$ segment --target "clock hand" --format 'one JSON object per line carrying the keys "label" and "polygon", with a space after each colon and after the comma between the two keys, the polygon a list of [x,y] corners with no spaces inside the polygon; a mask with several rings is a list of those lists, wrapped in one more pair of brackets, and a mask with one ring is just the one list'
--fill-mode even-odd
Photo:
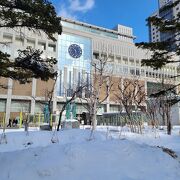
{"label": "clock hand", "polygon": [[77,49],[75,47],[74,51],[75,49],[75,55],[77,58]]}

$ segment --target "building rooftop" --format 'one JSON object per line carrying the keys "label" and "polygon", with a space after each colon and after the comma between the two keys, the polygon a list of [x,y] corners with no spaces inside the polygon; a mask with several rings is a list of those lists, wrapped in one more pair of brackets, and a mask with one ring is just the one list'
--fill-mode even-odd
{"label": "building rooftop", "polygon": [[[73,24],[78,25],[89,28],[100,31],[115,34],[113,35],[117,35],[133,39],[137,38],[136,37],[132,35],[123,33],[122,32],[118,32],[118,29],[116,30],[109,29],[101,27],[86,23],[75,20],[72,20],[67,18],[61,17],[61,19],[63,22],[67,22]],[[122,26],[124,27],[128,28],[130,27]],[[123,25],[119,25],[121,26]],[[132,29],[131,27],[130,29]]]}

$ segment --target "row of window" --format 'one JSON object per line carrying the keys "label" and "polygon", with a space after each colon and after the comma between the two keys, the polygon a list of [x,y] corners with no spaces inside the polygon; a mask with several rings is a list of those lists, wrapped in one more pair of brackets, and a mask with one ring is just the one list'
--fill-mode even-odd
{"label": "row of window", "polygon": [[[31,102],[30,101],[18,100],[13,100],[11,101],[10,112],[25,112],[29,113],[30,111],[31,106]],[[42,102],[42,104],[37,102],[35,105],[35,113],[43,113],[44,108],[44,104]],[[6,106],[6,100],[0,100],[0,112],[5,112]]]}
{"label": "row of window", "polygon": [[[99,53],[94,52],[93,55],[94,60],[97,59],[101,58],[106,60],[106,59],[111,63],[115,63],[115,67],[114,68],[118,67],[121,63],[121,65],[136,66],[141,66],[141,64],[140,60],[136,59],[136,60],[130,57],[131,58],[129,58],[125,56],[116,56],[110,55],[107,57],[108,56],[104,54],[100,55],[102,56],[100,57]],[[175,74],[176,70],[176,67],[170,66],[165,66],[165,67],[158,71],[158,73],[162,74],[165,73],[171,74]],[[153,71],[153,69],[149,67],[146,67],[147,71]]]}
{"label": "row of window", "polygon": [[[38,46],[37,48],[41,50],[46,50],[50,52],[56,52],[56,45],[52,43],[50,43],[46,44],[46,42],[40,41],[39,40],[37,44]],[[24,46],[25,44],[25,38],[18,36],[15,37],[15,43],[14,41],[15,46]],[[13,36],[9,34],[7,35],[8,34],[4,34],[3,37],[3,42],[8,42],[6,46],[9,46],[10,48],[13,38]],[[29,47],[35,48],[35,43],[36,45],[35,38],[34,40],[32,39],[27,39],[26,44],[26,46],[31,46]]]}
{"label": "row of window", "polygon": [[[150,68],[144,69],[133,67],[134,66],[123,65],[108,63],[105,68],[105,73],[108,73],[116,75],[120,75],[124,76],[125,75],[133,75],[145,77],[156,78],[165,78],[167,79],[175,76],[176,75],[175,70],[170,67],[165,68],[167,69],[157,70],[159,71],[154,71]],[[97,64],[98,66],[98,61]]]}
{"label": "row of window", "polygon": [[140,66],[140,60],[137,60],[136,58],[136,60],[132,58],[129,58],[129,61],[128,58],[129,57],[122,56],[124,57],[119,56],[115,56],[111,55],[108,56],[104,54],[100,54],[102,55],[100,57],[99,53],[94,52],[93,55],[93,59],[97,59],[101,58],[107,60],[109,61],[107,62],[115,62],[119,64],[126,64],[133,65],[133,67],[136,63],[136,66]]}

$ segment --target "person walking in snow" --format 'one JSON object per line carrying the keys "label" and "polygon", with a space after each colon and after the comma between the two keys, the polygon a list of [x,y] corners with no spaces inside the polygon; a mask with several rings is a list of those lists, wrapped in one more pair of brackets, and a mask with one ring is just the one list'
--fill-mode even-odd
{"label": "person walking in snow", "polygon": [[12,120],[10,118],[7,126],[7,127],[11,127],[12,125]]}

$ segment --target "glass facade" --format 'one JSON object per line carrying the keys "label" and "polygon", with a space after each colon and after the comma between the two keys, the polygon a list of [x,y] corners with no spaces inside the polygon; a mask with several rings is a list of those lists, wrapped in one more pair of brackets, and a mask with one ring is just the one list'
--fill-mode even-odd
{"label": "glass facade", "polygon": [[[70,96],[74,86],[78,84],[80,84],[82,77],[82,72],[90,73],[92,56],[92,44],[91,39],[75,35],[66,34],[62,34],[62,35],[58,37],[58,70],[59,74],[58,79],[57,94],[60,96]],[[81,52],[80,56],[72,56],[72,52],[77,54],[77,49],[68,49],[73,46],[71,45],[77,45],[72,47],[80,47],[82,52]]]}
{"label": "glass facade", "polygon": [[0,112],[5,112],[6,106],[6,100],[0,100]]}
{"label": "glass facade", "polygon": [[44,113],[44,104],[36,102],[35,107],[35,113]]}
{"label": "glass facade", "polygon": [[12,100],[11,105],[11,112],[22,112],[20,111],[24,112],[28,112],[29,114],[30,110],[30,101],[22,101],[24,100],[20,101],[16,100]]}
{"label": "glass facade", "polygon": [[[162,8],[161,10],[160,8],[159,16],[164,19],[168,20],[172,20],[174,17],[173,8],[165,10]],[[174,32],[170,31],[168,32],[160,32],[160,41],[164,41],[171,40],[173,41],[175,37],[175,36]],[[171,50],[172,50],[176,47],[175,44],[172,44],[171,46]]]}

